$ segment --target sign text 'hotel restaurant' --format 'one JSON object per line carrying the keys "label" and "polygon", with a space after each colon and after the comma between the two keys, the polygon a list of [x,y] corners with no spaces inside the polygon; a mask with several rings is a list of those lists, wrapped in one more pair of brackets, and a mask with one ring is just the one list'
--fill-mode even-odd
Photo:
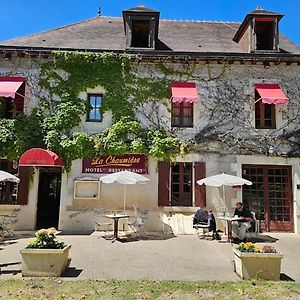
{"label": "sign text 'hotel restaurant'", "polygon": [[90,158],[84,158],[82,162],[82,173],[91,173],[95,174],[100,173],[112,173],[121,171],[126,170],[141,174],[148,174],[148,160],[147,156],[140,154],[126,154],[122,155],[116,155],[102,156]]}

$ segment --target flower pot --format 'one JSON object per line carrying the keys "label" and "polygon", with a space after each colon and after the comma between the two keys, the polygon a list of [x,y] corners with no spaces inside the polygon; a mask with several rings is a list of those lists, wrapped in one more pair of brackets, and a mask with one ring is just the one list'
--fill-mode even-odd
{"label": "flower pot", "polygon": [[27,248],[20,251],[22,258],[22,276],[35,276],[52,277],[56,277],[60,276],[67,266],[68,261],[69,249],[71,248],[70,244],[62,249],[41,249]]}
{"label": "flower pot", "polygon": [[255,278],[259,278],[267,280],[280,280],[281,259],[284,257],[281,253],[257,253],[241,252],[237,249],[233,249],[235,258],[235,270],[237,275],[243,279]]}

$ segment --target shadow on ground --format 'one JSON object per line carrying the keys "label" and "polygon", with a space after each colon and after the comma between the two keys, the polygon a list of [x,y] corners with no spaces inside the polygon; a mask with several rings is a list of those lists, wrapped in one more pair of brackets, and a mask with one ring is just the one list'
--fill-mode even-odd
{"label": "shadow on ground", "polygon": [[[21,273],[21,269],[10,269],[11,266],[19,265],[22,263],[20,262],[8,262],[10,263],[6,263],[0,264],[0,275],[3,274],[18,275],[16,274]],[[7,268],[9,269],[4,269]]]}

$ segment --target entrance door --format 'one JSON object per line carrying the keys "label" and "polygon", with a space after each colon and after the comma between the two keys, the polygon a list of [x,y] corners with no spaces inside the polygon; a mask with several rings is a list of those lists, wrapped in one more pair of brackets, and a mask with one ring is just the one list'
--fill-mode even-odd
{"label": "entrance door", "polygon": [[171,206],[189,206],[187,207],[193,206],[192,203],[192,163],[174,163],[171,167]]}
{"label": "entrance door", "polygon": [[37,212],[36,229],[53,227],[58,228],[59,212],[60,201],[61,179],[61,170],[58,171],[54,170],[40,170],[39,182],[38,197]]}
{"label": "entrance door", "polygon": [[253,186],[243,186],[243,201],[250,210],[256,213],[256,218],[260,221],[261,229],[267,231],[293,231],[293,211],[291,173],[291,167],[263,165],[243,165],[243,177],[253,182]]}

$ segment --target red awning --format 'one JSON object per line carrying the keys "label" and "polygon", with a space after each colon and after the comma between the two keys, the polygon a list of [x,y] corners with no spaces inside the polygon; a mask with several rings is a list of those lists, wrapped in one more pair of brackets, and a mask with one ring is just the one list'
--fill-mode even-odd
{"label": "red awning", "polygon": [[259,94],[263,103],[268,104],[286,104],[288,103],[288,99],[282,90],[279,84],[257,84],[256,83],[255,88]]}
{"label": "red awning", "polygon": [[19,162],[19,166],[55,166],[60,167],[64,166],[64,164],[60,157],[55,153],[49,150],[47,150],[39,148],[34,148],[27,151],[20,157]]}
{"label": "red awning", "polygon": [[173,82],[172,85],[172,102],[184,102],[193,103],[198,101],[198,95],[196,85],[195,83],[181,82]]}
{"label": "red awning", "polygon": [[0,77],[0,97],[8,97],[15,98],[17,92],[26,79],[27,78],[21,77]]}

